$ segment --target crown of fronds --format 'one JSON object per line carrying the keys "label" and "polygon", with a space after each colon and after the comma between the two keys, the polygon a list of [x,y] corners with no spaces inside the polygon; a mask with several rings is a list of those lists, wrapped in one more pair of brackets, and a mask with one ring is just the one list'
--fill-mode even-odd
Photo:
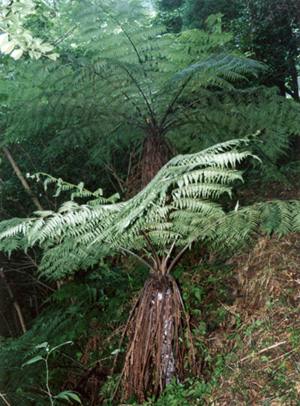
{"label": "crown of fronds", "polygon": [[[152,25],[139,2],[113,1],[94,2],[63,5],[62,11],[69,24],[77,27],[65,43],[64,55],[57,61],[39,61],[26,67],[26,74],[20,72],[14,80],[3,81],[2,91],[9,94],[10,113],[4,115],[2,125],[3,139],[6,143],[23,141],[27,135],[47,137],[47,148],[43,151],[44,157],[63,157],[83,145],[89,149],[88,163],[100,166],[112,159],[112,151],[120,151],[121,155],[128,156],[133,149],[139,148],[146,135],[154,132],[170,136],[173,145],[181,152],[192,152],[229,139],[260,131],[263,143],[259,146],[266,158],[274,162],[290,147],[290,134],[299,134],[299,106],[262,88],[252,89],[248,87],[264,68],[260,62],[219,53],[231,36],[220,31],[220,20],[211,20],[210,33],[198,30],[188,30],[177,35],[165,33],[165,27]],[[70,43],[77,46],[75,52]]]}
{"label": "crown of fronds", "polygon": [[38,244],[45,250],[40,269],[48,275],[59,277],[78,269],[85,269],[98,263],[101,259],[121,251],[137,255],[153,268],[152,261],[157,254],[160,258],[169,254],[171,247],[183,247],[198,239],[212,247],[230,248],[240,246],[260,227],[269,233],[275,232],[281,234],[300,230],[300,202],[276,202],[258,203],[251,207],[238,208],[226,213],[219,201],[224,194],[231,196],[232,188],[235,181],[242,180],[242,173],[235,167],[252,153],[238,149],[246,141],[232,140],[215,146],[195,154],[177,156],[166,164],[152,181],[135,197],[125,202],[116,203],[105,201],[91,202],[81,205],[72,201],[65,202],[58,211],[35,212],[35,217],[24,219],[13,219],[0,223],[0,232],[1,250],[26,249],[31,246]]}
{"label": "crown of fronds", "polygon": [[[205,96],[215,89],[232,89],[234,83],[247,81],[264,69],[261,63],[244,58],[213,54],[220,50],[220,45],[229,40],[226,34],[221,34],[219,30],[213,28],[210,34],[197,30],[191,30],[178,35],[167,35],[163,26],[152,26],[146,18],[142,16],[136,2],[131,8],[130,4],[114,2],[110,5],[104,2],[98,3],[72,5],[73,20],[81,28],[73,33],[71,41],[78,45],[81,55],[76,57],[70,53],[67,59],[63,58],[45,65],[44,61],[28,67],[27,79],[18,86],[22,88],[22,93],[16,94],[17,88],[13,90],[12,102],[16,107],[15,114],[7,115],[7,127],[5,134],[11,140],[20,139],[25,129],[31,133],[39,132],[49,128],[55,128],[57,140],[60,136],[65,139],[67,134],[72,135],[72,139],[80,143],[80,134],[90,133],[94,135],[105,125],[105,134],[116,131],[116,122],[122,121],[139,128],[147,128],[151,120],[163,120],[169,105],[168,115],[174,111],[173,99],[178,97],[179,88],[181,99],[191,94]],[[34,86],[27,84],[31,78],[34,82]],[[25,114],[20,114],[21,109]]]}

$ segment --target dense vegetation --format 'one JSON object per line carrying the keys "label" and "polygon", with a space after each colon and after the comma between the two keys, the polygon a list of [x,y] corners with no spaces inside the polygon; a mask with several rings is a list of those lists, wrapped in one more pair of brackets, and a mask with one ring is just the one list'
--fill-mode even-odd
{"label": "dense vegetation", "polygon": [[79,404],[86,406],[130,404],[162,405],[297,404],[299,391],[299,300],[298,291],[300,212],[299,193],[300,153],[299,62],[299,8],[292,0],[242,1],[189,0],[145,2],[133,1],[22,1],[3,2],[0,23],[1,72],[0,85],[1,116],[0,241],[0,404],[15,406]]}

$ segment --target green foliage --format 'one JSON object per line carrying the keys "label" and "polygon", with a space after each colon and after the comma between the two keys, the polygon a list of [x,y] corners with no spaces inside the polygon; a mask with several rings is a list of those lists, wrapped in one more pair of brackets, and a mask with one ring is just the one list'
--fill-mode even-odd
{"label": "green foliage", "polygon": [[32,32],[28,29],[24,28],[24,21],[32,14],[36,13],[37,5],[30,0],[24,1],[17,1],[3,1],[1,5],[0,30],[1,30],[0,41],[0,46],[1,52],[5,55],[9,55],[16,60],[20,59],[24,52],[28,52],[31,58],[38,59],[42,56],[45,56],[52,60],[56,60],[59,54],[53,52],[53,46],[39,38],[33,37]]}
{"label": "green foliage", "polygon": [[168,32],[179,32],[182,28],[182,15],[184,0],[156,0],[155,2],[156,14],[154,20],[157,23],[161,23],[167,27]]}
{"label": "green foliage", "polygon": [[[208,18],[206,22],[209,32],[192,29],[176,34],[167,34],[164,27],[151,25],[148,10],[133,2],[73,3],[60,6],[61,17],[56,16],[57,36],[64,41],[57,45],[62,57],[57,61],[28,61],[25,69],[15,70],[13,76],[6,74],[0,84],[1,90],[7,99],[3,107],[2,140],[7,144],[22,145],[26,150],[35,151],[33,158],[38,168],[24,168],[24,172],[47,172],[63,178],[74,184],[84,181],[89,189],[96,189],[100,178],[103,189],[116,191],[126,193],[134,154],[142,153],[147,137],[161,136],[162,141],[174,146],[179,153],[194,152],[222,141],[260,132],[262,142],[259,146],[269,171],[289,148],[292,134],[299,134],[299,119],[298,108],[272,91],[257,87],[257,78],[264,69],[261,63],[223,53],[232,36],[222,30],[222,20],[220,14]],[[51,37],[56,36],[51,26]],[[76,170],[70,170],[70,166],[76,166]],[[66,27],[64,32],[62,28],[64,22]]]}
{"label": "green foliage", "polygon": [[224,0],[213,1],[209,0],[186,0],[183,10],[183,20],[184,26],[189,28],[193,27],[210,29],[205,22],[208,15],[220,13],[224,14],[222,27],[225,31],[230,30],[233,35],[233,41],[229,45],[233,50],[237,48],[244,54],[258,60],[264,61],[272,70],[272,75],[265,78],[263,82],[269,86],[278,86],[282,95],[288,94],[299,102],[297,78],[299,71],[299,39],[298,30],[300,19],[299,11],[295,2],[283,0],[268,0],[263,2],[259,0],[251,0],[246,4],[239,0],[232,1]]}
{"label": "green foliage", "polygon": [[246,7],[242,8],[237,19],[233,21],[233,27],[235,42],[243,52],[253,56],[257,59],[264,61],[269,65],[273,72],[272,76],[266,79],[266,83],[278,86],[282,95],[287,93],[295,100],[299,101],[297,77],[299,73],[299,51],[300,47],[299,36],[297,32],[299,26],[300,18],[295,2],[284,1],[280,2],[272,0],[262,1],[251,0]]}
{"label": "green foliage", "polygon": [[183,13],[183,22],[185,27],[202,28],[209,28],[206,24],[206,20],[209,15],[221,13],[225,16],[224,21],[226,25],[230,27],[230,21],[238,16],[239,11],[242,6],[241,2],[238,0],[231,1],[229,0],[186,0]]}
{"label": "green foliage", "polygon": [[[102,267],[83,277],[77,276],[77,280],[67,282],[52,294],[44,304],[44,309],[31,324],[28,332],[17,338],[1,339],[0,356],[2,361],[0,368],[0,391],[7,394],[7,399],[16,406],[49,406],[49,396],[44,391],[47,378],[44,359],[49,352],[45,351],[49,344],[50,350],[56,347],[48,359],[49,379],[50,390],[53,396],[65,390],[75,390],[80,392],[80,399],[85,400],[84,383],[76,385],[71,377],[83,376],[83,382],[88,379],[89,370],[94,367],[99,359],[105,359],[103,363],[107,369],[111,369],[113,358],[112,354],[118,347],[119,335],[116,329],[126,321],[130,308],[129,299],[140,287],[146,271],[140,268],[132,271],[132,276],[136,279],[129,278],[128,271],[102,264]],[[72,340],[74,344],[61,347],[61,344]],[[96,348],[90,344],[94,339],[98,343]]]}
{"label": "green foliage", "polygon": [[[176,383],[174,378],[173,385],[168,385],[167,387],[158,400],[149,400],[142,405],[146,406],[179,406],[196,405],[200,405],[204,403],[206,397],[210,394],[210,390],[213,385],[213,381],[207,383],[200,377],[195,377],[197,378],[187,380],[183,383]],[[137,403],[133,403],[133,405],[137,406]]]}
{"label": "green foliage", "polygon": [[[32,190],[37,194],[43,193],[40,184],[46,186],[44,201],[48,198],[47,210],[30,216],[30,197],[17,186],[18,179],[11,178],[11,168],[2,163],[4,181],[1,185],[1,219],[14,217],[1,223],[1,249],[10,254],[17,250],[27,253],[34,246],[40,273],[59,281],[77,271],[75,281],[67,282],[47,299],[38,317],[32,323],[27,313],[29,331],[19,338],[1,339],[0,392],[6,393],[11,404],[23,406],[49,406],[49,397],[38,388],[46,383],[46,372],[41,359],[43,349],[34,348],[47,341],[53,347],[70,340],[76,344],[49,358],[49,378],[55,394],[61,392],[61,404],[76,388],[65,383],[77,374],[86,375],[100,358],[110,369],[113,355],[118,349],[119,334],[117,328],[125,322],[129,309],[128,299],[140,289],[148,272],[146,264],[154,270],[153,246],[160,258],[169,254],[169,267],[179,252],[195,240],[202,246],[230,255],[259,232],[284,234],[300,230],[299,202],[269,202],[247,207],[229,201],[234,187],[242,178],[241,163],[254,153],[263,160],[263,169],[269,177],[278,177],[279,159],[287,153],[295,136],[299,135],[299,106],[278,95],[276,90],[257,86],[260,73],[266,71],[260,63],[221,53],[230,46],[232,35],[225,31],[221,15],[199,19],[207,31],[190,29],[174,36],[165,27],[150,25],[146,8],[136,6],[136,2],[82,2],[58,3],[59,12],[52,21],[38,13],[26,16],[23,30],[30,30],[33,39],[41,36],[42,42],[23,45],[35,47],[51,40],[61,56],[58,60],[22,61],[22,67],[7,57],[1,67],[1,141],[12,146],[23,172],[39,172]],[[197,285],[190,276],[181,282],[185,304],[192,318],[208,313],[212,319],[196,321],[196,349],[210,369],[206,380],[189,381],[169,387],[156,404],[203,404],[220,382],[219,377],[228,372],[224,356],[210,357],[201,339],[228,319],[228,313],[220,303],[229,291],[221,276],[227,269],[221,267],[219,272]],[[116,195],[104,199],[102,190],[120,189],[116,181],[126,182],[133,153],[141,153],[145,137],[156,132],[163,138],[168,138],[181,155],[170,161],[144,190],[132,199],[116,203]],[[121,253],[132,253],[145,263],[126,272],[103,263],[103,259]],[[254,133],[245,151],[244,142],[232,141],[214,147],[210,145]],[[275,381],[283,397],[285,379],[283,366]],[[89,340],[99,336],[101,345],[89,351]],[[261,325],[255,323],[244,333],[249,338]],[[82,401],[89,402],[83,390],[86,380],[78,384]],[[291,331],[291,340],[296,348],[298,330]],[[215,302],[206,304],[208,295],[215,291]],[[35,3],[35,7],[44,7],[45,14],[54,13],[47,6]],[[90,358],[84,366],[81,361],[87,350]],[[242,317],[235,314],[236,326],[241,327]],[[224,1],[212,4],[206,1],[204,6],[225,5]],[[108,173],[115,183],[113,188],[108,186]],[[239,46],[246,50],[250,47],[239,39]],[[109,382],[113,387],[118,376],[113,376]],[[181,18],[182,9],[171,15]],[[14,218],[22,210],[24,219]],[[194,273],[202,273],[204,268],[198,267]],[[57,209],[64,196],[67,201]],[[103,386],[99,392],[104,396],[106,390]],[[295,395],[286,394],[287,402]],[[31,364],[21,368],[29,359]],[[297,164],[290,163],[284,170]],[[55,185],[55,196],[50,195]],[[209,149],[196,154],[202,148]]]}
{"label": "green foliage", "polygon": [[43,349],[44,355],[38,355],[30,359],[23,364],[22,367],[27,366],[40,361],[44,361],[46,370],[46,379],[45,384],[46,388],[46,392],[49,397],[49,399],[51,406],[55,405],[57,399],[59,400],[61,399],[66,401],[72,403],[72,399],[73,400],[81,404],[82,404],[80,399],[77,394],[69,390],[58,393],[60,394],[54,395],[52,394],[50,389],[49,374],[50,374],[49,367],[49,356],[64,345],[73,344],[71,341],[63,343],[51,348],[47,342],[40,344],[35,347],[37,349]]}
{"label": "green foliage", "polygon": [[[175,157],[164,167],[147,187],[133,198],[125,202],[105,204],[88,204],[80,205],[72,201],[64,203],[57,213],[49,211],[36,212],[37,216],[26,219],[12,219],[1,223],[1,249],[10,252],[14,249],[25,249],[38,243],[45,249],[40,268],[43,273],[58,279],[78,269],[86,269],[98,263],[102,258],[120,252],[127,253],[133,251],[143,256],[143,261],[154,271],[153,255],[148,245],[155,247],[159,255],[167,254],[173,246],[180,247],[191,243],[196,239],[219,249],[237,248],[245,243],[259,226],[269,233],[285,234],[293,230],[299,232],[299,202],[273,202],[261,203],[248,207],[237,207],[227,214],[218,201],[225,194],[231,196],[232,187],[235,182],[242,179],[241,172],[234,168],[251,154],[246,151],[238,151],[238,147],[247,141],[234,140],[220,144],[198,153]],[[169,265],[172,269],[173,263]]]}

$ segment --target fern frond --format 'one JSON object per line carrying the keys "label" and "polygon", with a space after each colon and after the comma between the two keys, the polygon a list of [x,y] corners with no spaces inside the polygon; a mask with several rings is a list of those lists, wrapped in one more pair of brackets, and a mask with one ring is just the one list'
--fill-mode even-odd
{"label": "fern frond", "polygon": [[[247,144],[247,140],[231,140],[194,154],[177,156],[167,163],[150,183],[136,196],[125,202],[107,204],[107,198],[103,205],[95,195],[96,204],[88,204],[80,205],[72,201],[65,202],[57,212],[37,213],[37,216],[29,219],[16,219],[0,223],[0,242],[2,250],[23,249],[38,244],[45,249],[40,268],[44,274],[55,276],[69,274],[78,269],[86,269],[93,266],[105,257],[124,250],[139,252],[141,256],[152,257],[148,245],[149,240],[161,255],[175,240],[176,247],[181,247],[198,237],[200,241],[218,249],[231,249],[242,245],[254,234],[261,229],[269,234],[276,233],[280,235],[299,230],[300,202],[271,202],[261,203],[226,213],[219,202],[221,195],[230,194],[234,183],[241,180],[241,172],[235,169],[236,165],[252,155],[247,151],[239,151],[239,148]],[[148,241],[143,237],[143,233],[147,233]]]}

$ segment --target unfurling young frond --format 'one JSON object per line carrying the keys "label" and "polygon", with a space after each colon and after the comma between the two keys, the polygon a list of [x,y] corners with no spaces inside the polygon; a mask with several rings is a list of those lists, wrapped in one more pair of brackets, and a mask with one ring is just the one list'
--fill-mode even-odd
{"label": "unfurling young frond", "polygon": [[152,268],[151,257],[155,251],[161,259],[169,252],[171,247],[183,247],[198,239],[214,248],[225,249],[242,246],[258,228],[269,233],[285,234],[294,231],[300,231],[300,203],[279,201],[260,203],[250,207],[242,207],[227,213],[220,203],[220,199],[224,194],[230,196],[235,181],[242,180],[241,172],[236,169],[237,165],[252,154],[240,148],[248,142],[244,140],[231,140],[195,154],[177,156],[167,163],[147,186],[133,198],[125,202],[116,203],[107,201],[80,205],[72,201],[64,203],[57,212],[36,212],[36,216],[29,219],[15,219],[0,223],[0,248],[9,252],[15,249],[25,249],[36,244],[45,249],[41,265],[41,271],[51,277],[59,278],[78,269],[86,269],[96,264],[103,258],[119,252],[130,253],[138,257]]}

